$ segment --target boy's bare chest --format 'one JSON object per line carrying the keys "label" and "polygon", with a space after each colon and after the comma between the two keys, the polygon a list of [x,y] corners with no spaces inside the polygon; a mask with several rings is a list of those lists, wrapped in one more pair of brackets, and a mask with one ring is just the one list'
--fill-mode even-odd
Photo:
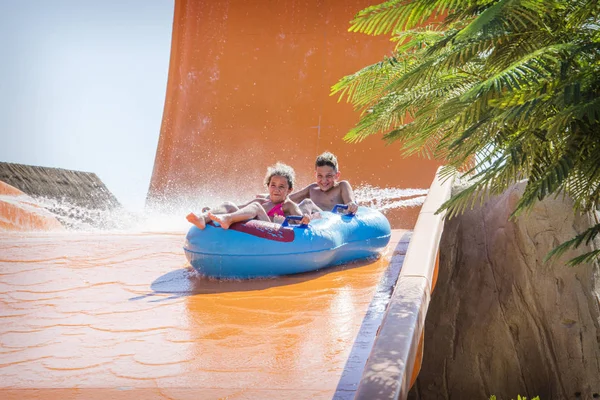
{"label": "boy's bare chest", "polygon": [[335,187],[325,193],[318,188],[311,189],[310,195],[310,199],[318,206],[322,209],[326,211],[330,211],[336,204],[342,203],[341,189],[339,187]]}

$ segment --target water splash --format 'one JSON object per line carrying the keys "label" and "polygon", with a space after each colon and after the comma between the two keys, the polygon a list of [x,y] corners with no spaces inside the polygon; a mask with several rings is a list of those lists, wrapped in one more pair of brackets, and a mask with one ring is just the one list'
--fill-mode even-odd
{"label": "water splash", "polygon": [[[158,206],[153,207],[137,210],[128,210],[122,207],[118,207],[110,209],[91,209],[70,203],[67,199],[60,200],[42,197],[37,197],[33,199],[35,205],[43,207],[60,221],[68,229],[88,232],[109,231],[142,232],[186,232],[190,226],[184,217],[190,212],[199,212],[203,206],[215,207],[220,202],[216,197],[210,196],[172,200],[163,199]],[[394,209],[418,207],[422,205],[429,190],[423,189],[382,188],[369,185],[365,185],[354,188],[355,197],[358,204],[376,209],[385,213]],[[239,203],[243,202],[238,194],[233,201]]]}
{"label": "water splash", "polygon": [[179,208],[169,209],[169,211],[158,211],[150,209],[134,210],[129,210],[122,207],[118,207],[103,209],[92,209],[73,204],[66,199],[60,200],[42,197],[34,198],[36,204],[44,208],[70,230],[75,230],[85,232],[108,232],[112,231],[127,232],[184,232],[189,228],[189,224],[185,219],[184,209]]}
{"label": "water splash", "polygon": [[416,207],[420,206],[424,203],[428,190],[426,189],[381,188],[368,185],[363,185],[354,189],[355,198],[358,204],[374,208],[382,212],[388,211],[388,210],[401,208]]}

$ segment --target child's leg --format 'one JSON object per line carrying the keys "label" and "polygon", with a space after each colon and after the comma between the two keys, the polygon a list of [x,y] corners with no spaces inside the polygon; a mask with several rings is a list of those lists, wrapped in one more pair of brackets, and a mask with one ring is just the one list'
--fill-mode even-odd
{"label": "child's leg", "polygon": [[189,213],[186,217],[187,220],[194,225],[200,229],[205,229],[206,225],[206,222],[204,214],[197,215],[194,213]]}
{"label": "child's leg", "polygon": [[207,207],[203,208],[202,213],[197,215],[193,213],[187,214],[186,218],[189,222],[193,224],[200,229],[205,229],[207,223],[211,220],[208,216],[209,212],[213,214],[221,214],[232,213],[238,210],[238,207],[234,204],[230,202],[225,202],[213,209]]}
{"label": "child's leg", "polygon": [[212,211],[207,214],[210,219],[219,223],[223,229],[228,229],[232,223],[256,219],[270,221],[269,218],[261,205],[257,203],[252,203],[232,213],[216,214]]}

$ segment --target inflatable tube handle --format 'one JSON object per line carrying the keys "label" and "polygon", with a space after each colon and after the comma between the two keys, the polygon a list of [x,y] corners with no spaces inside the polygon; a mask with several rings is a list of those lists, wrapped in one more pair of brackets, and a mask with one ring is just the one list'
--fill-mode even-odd
{"label": "inflatable tube handle", "polygon": [[[338,211],[338,209],[348,209],[348,206],[343,204],[337,204],[333,207],[332,212],[333,213],[337,213]],[[349,213],[346,215],[350,216],[354,216],[354,213]]]}
{"label": "inflatable tube handle", "polygon": [[[303,218],[303,216],[296,216],[292,215],[290,216],[286,216],[284,221],[281,226],[284,227],[288,227],[289,225],[289,221],[292,220],[301,221]],[[306,224],[302,224],[298,226],[301,228],[306,228],[309,226]]]}

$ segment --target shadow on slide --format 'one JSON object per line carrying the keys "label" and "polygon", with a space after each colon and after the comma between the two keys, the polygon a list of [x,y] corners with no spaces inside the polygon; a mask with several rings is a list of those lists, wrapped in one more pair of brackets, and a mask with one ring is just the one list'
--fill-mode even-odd
{"label": "shadow on slide", "polygon": [[172,294],[168,297],[158,297],[153,301],[157,302],[189,296],[210,294],[240,292],[265,290],[270,288],[296,284],[319,278],[327,274],[362,267],[377,262],[379,258],[371,258],[341,265],[329,267],[319,270],[305,273],[261,279],[243,280],[222,280],[210,279],[197,274],[192,267],[178,269],[167,273],[154,280],[150,287],[153,292],[140,296],[128,299],[132,301],[140,300],[159,295]]}

